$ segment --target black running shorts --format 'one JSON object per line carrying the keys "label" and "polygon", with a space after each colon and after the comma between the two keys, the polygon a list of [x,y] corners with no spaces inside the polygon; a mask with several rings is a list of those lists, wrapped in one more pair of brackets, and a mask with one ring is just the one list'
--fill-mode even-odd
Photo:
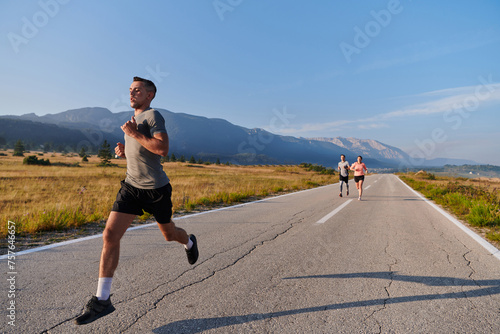
{"label": "black running shorts", "polygon": [[349,179],[349,177],[347,176],[343,176],[339,174],[339,181],[343,181],[347,183]]}
{"label": "black running shorts", "polygon": [[172,212],[172,203],[171,199],[172,189],[170,183],[160,188],[154,189],[139,189],[121,180],[121,187],[117,195],[115,203],[113,204],[112,211],[123,213],[138,215],[143,215],[143,210],[153,215],[158,223],[163,224],[171,222]]}
{"label": "black running shorts", "polygon": [[354,176],[354,179],[357,184],[360,180],[364,180],[364,175],[359,175],[361,176]]}

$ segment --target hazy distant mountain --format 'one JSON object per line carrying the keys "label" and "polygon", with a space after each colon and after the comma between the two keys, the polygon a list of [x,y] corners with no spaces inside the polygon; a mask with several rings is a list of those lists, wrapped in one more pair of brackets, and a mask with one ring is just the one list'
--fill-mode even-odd
{"label": "hazy distant mountain", "polygon": [[372,158],[377,160],[394,164],[403,161],[408,161],[409,155],[400,149],[392,146],[387,145],[377,141],[369,139],[363,139],[335,137],[337,138],[311,138],[315,140],[329,142],[339,146],[352,152],[356,152],[364,158]]}
{"label": "hazy distant mountain", "polygon": [[[398,148],[384,144],[378,141],[369,139],[362,139],[337,137],[335,138],[312,138],[315,140],[333,143],[352,152],[358,152],[358,155],[363,156],[363,161],[367,157],[375,159],[379,161],[394,164],[400,164],[404,165],[410,162],[414,162],[407,153]],[[445,165],[477,165],[477,163],[471,160],[443,158],[436,158],[423,161],[418,161],[419,163],[417,167],[441,167]]]}
{"label": "hazy distant mountain", "polygon": [[[250,129],[235,125],[223,119],[213,119],[181,113],[176,113],[162,109],[158,109],[165,119],[170,141],[170,152],[177,156],[184,155],[187,159],[191,156],[213,161],[217,159],[243,164],[294,164],[305,162],[321,164],[327,166],[336,167],[340,154],[345,154],[349,162],[353,163],[358,155],[362,155],[364,162],[372,168],[389,168],[400,167],[401,161],[408,161],[408,155],[400,149],[372,140],[349,138],[300,138],[276,135],[261,129]],[[108,109],[95,107],[70,110],[55,114],[40,116],[33,114],[27,114],[20,116],[0,116],[2,120],[0,135],[10,144],[20,139],[37,147],[46,143],[51,143],[52,147],[64,146],[69,150],[80,150],[82,146],[95,152],[105,138],[113,147],[116,142],[123,142],[123,133],[120,128],[133,114],[132,110],[128,112],[112,113]],[[441,160],[426,161],[433,167]],[[448,160],[443,160],[444,164],[453,164]],[[468,161],[469,165],[475,163]]]}
{"label": "hazy distant mountain", "polygon": [[436,158],[434,159],[430,159],[423,162],[421,166],[424,167],[441,167],[447,165],[461,166],[464,165],[478,165],[478,163],[474,161],[470,160],[462,159],[440,158]]}
{"label": "hazy distant mountain", "polygon": [[[87,138],[92,135],[89,131],[72,129],[59,126],[55,124],[50,124],[35,122],[29,120],[1,118],[0,137],[4,138],[11,148],[17,140],[21,140],[33,149],[39,149],[42,145],[49,144],[52,149],[61,150],[61,147],[67,151],[76,150],[77,145],[88,147],[92,146]],[[98,140],[102,143],[104,139],[110,140],[110,138],[99,136]]]}

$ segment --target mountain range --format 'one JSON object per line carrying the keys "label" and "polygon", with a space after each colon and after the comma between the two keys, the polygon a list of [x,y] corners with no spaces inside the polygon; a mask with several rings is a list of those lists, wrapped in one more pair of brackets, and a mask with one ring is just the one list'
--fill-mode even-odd
{"label": "mountain range", "polygon": [[[170,141],[170,152],[178,156],[183,155],[188,158],[192,156],[210,161],[220,160],[240,164],[296,164],[304,162],[319,164],[331,167],[336,167],[340,154],[345,154],[348,161],[353,163],[358,155],[363,155],[363,160],[370,168],[435,167],[447,164],[460,165],[466,164],[475,165],[475,161],[455,159],[441,159],[425,160],[419,166],[409,165],[410,157],[401,149],[387,145],[375,140],[337,137],[333,138],[307,138],[277,135],[258,128],[250,129],[235,125],[223,119],[209,118],[174,112],[163,109],[157,109],[165,119],[166,126]],[[40,116],[33,113],[19,116],[1,116],[0,139],[11,145],[19,139],[33,148],[49,144],[53,147],[63,146],[68,151],[80,151],[81,147],[95,153],[105,139],[114,147],[115,142],[123,142],[123,133],[120,127],[134,115],[132,111],[113,113],[106,108],[89,107]]]}

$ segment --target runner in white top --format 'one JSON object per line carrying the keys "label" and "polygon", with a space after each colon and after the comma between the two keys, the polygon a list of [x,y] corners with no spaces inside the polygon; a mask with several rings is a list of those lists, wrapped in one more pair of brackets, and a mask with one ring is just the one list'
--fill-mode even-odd
{"label": "runner in white top", "polygon": [[345,155],[341,154],[341,160],[338,164],[339,176],[340,190],[339,197],[342,197],[343,184],[345,183],[346,185],[346,196],[349,196],[349,192],[348,177],[350,166],[349,168],[349,164],[350,163],[345,160]]}

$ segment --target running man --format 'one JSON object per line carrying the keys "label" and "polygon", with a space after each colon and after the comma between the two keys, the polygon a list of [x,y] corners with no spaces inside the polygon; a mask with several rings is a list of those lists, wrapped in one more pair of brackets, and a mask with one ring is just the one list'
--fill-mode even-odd
{"label": "running man", "polygon": [[364,176],[365,174],[364,172],[368,173],[366,166],[362,161],[362,157],[358,155],[357,159],[357,163],[356,161],[349,169],[354,170],[354,178],[359,195],[358,200],[361,200],[363,189]]}
{"label": "running man", "polygon": [[341,162],[338,163],[339,176],[340,190],[339,197],[342,197],[343,184],[345,183],[346,187],[346,196],[349,196],[348,174],[349,168],[350,170],[349,164],[350,163],[345,160],[345,155],[343,154],[339,157],[341,157]]}
{"label": "running man", "polygon": [[136,216],[143,214],[143,210],[153,214],[166,241],[175,241],[184,245],[189,263],[194,264],[198,258],[198,249],[195,235],[188,235],[185,230],[177,227],[171,219],[172,213],[171,193],[172,189],[168,178],[164,171],[160,161],[161,156],[167,156],[169,149],[169,139],[166,131],[164,119],[159,112],[151,108],[150,104],[156,94],[156,88],[153,82],[139,77],[134,77],[133,82],[130,87],[130,100],[131,106],[135,111],[134,116],[121,127],[124,134],[125,144],[117,143],[115,150],[116,155],[127,159],[127,170],[125,180],[121,182],[121,186],[103,232],[103,245],[100,262],[97,292],[87,304],[84,313],[75,319],[76,324],[80,325],[89,323],[116,310],[110,300],[110,294],[112,279],[118,264],[120,251],[120,240]]}

